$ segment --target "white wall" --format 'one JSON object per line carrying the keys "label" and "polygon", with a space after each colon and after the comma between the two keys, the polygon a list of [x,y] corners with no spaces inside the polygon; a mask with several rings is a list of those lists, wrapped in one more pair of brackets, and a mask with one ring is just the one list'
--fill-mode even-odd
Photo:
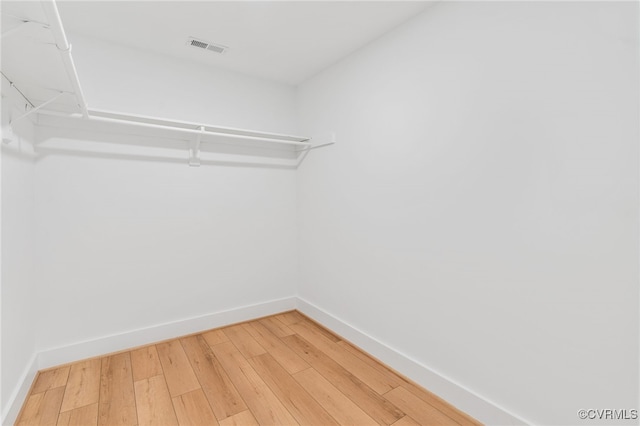
{"label": "white wall", "polygon": [[537,424],[578,424],[578,408],[638,408],[638,132],[638,11],[636,3],[442,2],[299,87],[299,131],[310,134],[337,132],[338,145],[313,152],[298,171],[300,270],[300,297],[527,421]]}
{"label": "white wall", "polygon": [[[38,350],[44,350],[106,336],[295,295],[296,275],[295,171],[275,168],[217,166],[187,167],[185,150],[179,163],[110,155],[44,155],[36,166],[36,225],[39,296]],[[173,62],[168,58],[70,35],[77,67],[90,106],[133,113],[278,132],[293,132],[295,92],[291,87]],[[61,132],[43,128],[38,138],[48,145],[90,147],[103,136],[84,132]]]}
{"label": "white wall", "polygon": [[[4,417],[10,399],[15,397],[18,389],[28,372],[36,348],[36,325],[37,311],[35,301],[34,262],[34,162],[32,154],[33,128],[28,120],[24,119],[14,126],[14,138],[10,144],[3,144],[1,153],[2,235],[1,261],[2,268],[0,300],[2,347],[0,371],[2,371],[0,410]],[[10,109],[3,96],[2,108],[4,113]]]}
{"label": "white wall", "polygon": [[[298,124],[294,88],[191,64],[70,34],[80,77],[91,107],[268,131],[320,135],[337,132],[339,144],[312,152],[297,173],[287,169],[225,166],[190,168],[183,163],[109,155],[47,155],[38,160],[34,173],[29,163],[3,153],[2,166],[2,404],[18,381],[32,352],[296,294],[296,284],[302,298],[528,421],[543,424],[574,424],[578,408],[635,408],[638,400],[638,162],[637,5],[630,3],[449,3],[442,3],[302,85],[298,93]],[[38,140],[70,146],[101,139],[97,135],[41,129]],[[35,268],[29,268],[35,246]],[[34,307],[26,302],[37,293]]]}
{"label": "white wall", "polygon": [[38,331],[40,348],[44,349],[198,316],[293,295],[295,291],[295,185],[292,171],[227,167],[222,166],[191,168],[184,164],[168,164],[151,162],[69,157],[51,157],[41,161],[36,169],[38,253],[41,313]]}
{"label": "white wall", "polygon": [[279,133],[295,133],[295,89],[291,86],[247,76],[237,73],[123,46],[69,32],[69,39],[72,44],[74,58],[87,102],[90,108],[102,109],[231,127],[237,127]]}

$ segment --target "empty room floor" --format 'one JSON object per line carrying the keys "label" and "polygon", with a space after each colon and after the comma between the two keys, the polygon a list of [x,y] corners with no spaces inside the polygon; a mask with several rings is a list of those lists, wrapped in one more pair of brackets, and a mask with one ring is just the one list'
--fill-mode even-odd
{"label": "empty room floor", "polygon": [[248,425],[269,424],[415,425],[480,424],[473,419],[434,395],[395,373],[379,362],[296,311],[285,313],[62,366],[39,372],[18,418],[17,425]]}

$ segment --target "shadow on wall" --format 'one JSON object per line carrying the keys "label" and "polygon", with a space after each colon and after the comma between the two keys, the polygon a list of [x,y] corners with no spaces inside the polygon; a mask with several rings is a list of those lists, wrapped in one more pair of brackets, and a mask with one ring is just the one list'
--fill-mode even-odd
{"label": "shadow on wall", "polygon": [[14,141],[9,142],[4,142],[2,145],[2,153],[3,157],[10,157],[19,160],[27,162],[35,162],[37,158],[33,151],[31,146],[26,147],[24,142]]}

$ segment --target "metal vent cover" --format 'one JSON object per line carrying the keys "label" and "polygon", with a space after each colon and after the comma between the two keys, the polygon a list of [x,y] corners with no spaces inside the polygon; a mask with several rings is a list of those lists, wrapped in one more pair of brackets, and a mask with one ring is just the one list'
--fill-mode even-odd
{"label": "metal vent cover", "polygon": [[205,49],[218,53],[224,53],[227,48],[221,45],[209,44],[207,48]]}
{"label": "metal vent cover", "polygon": [[197,48],[211,51],[220,54],[224,53],[228,48],[227,46],[211,43],[198,39],[191,37],[189,37],[187,41],[187,45]]}

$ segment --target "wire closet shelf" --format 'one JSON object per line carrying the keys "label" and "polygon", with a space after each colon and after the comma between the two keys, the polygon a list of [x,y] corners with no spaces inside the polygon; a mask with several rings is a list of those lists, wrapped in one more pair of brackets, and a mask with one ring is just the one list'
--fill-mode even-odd
{"label": "wire closet shelf", "polygon": [[[10,125],[31,115],[49,116],[51,121],[57,117],[68,123],[89,123],[126,126],[149,131],[166,131],[167,137],[187,141],[189,153],[188,164],[192,166],[199,166],[201,162],[199,157],[203,143],[233,144],[235,142],[258,144],[265,143],[259,148],[266,149],[285,149],[296,153],[298,159],[295,163],[296,167],[301,163],[309,150],[335,144],[335,134],[328,142],[312,145],[310,137],[299,136],[228,127],[169,119],[88,108],[80,83],[77,71],[71,53],[71,47],[65,34],[55,0],[43,0],[41,3],[48,22],[44,24],[36,22],[50,30],[57,49],[61,56],[65,71],[73,89],[73,94],[61,90],[49,99],[36,105],[29,99],[3,71],[2,76],[25,102],[25,111],[18,116],[10,120]],[[74,96],[80,112],[68,112],[48,108],[66,93]],[[22,23],[31,22],[25,18]],[[126,130],[120,132],[126,134]]]}

